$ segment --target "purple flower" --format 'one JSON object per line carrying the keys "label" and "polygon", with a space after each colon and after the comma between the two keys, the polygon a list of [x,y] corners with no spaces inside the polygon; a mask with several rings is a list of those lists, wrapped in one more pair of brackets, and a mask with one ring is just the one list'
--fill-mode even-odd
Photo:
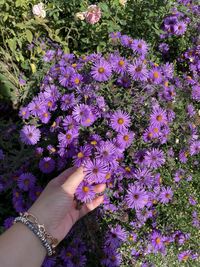
{"label": "purple flower", "polygon": [[6,229],[10,228],[13,224],[13,222],[15,218],[13,217],[7,217],[9,218],[5,219],[3,225],[5,229]]}
{"label": "purple flower", "polygon": [[56,258],[55,257],[51,257],[49,258],[45,258],[44,262],[43,263],[42,267],[52,267],[56,265]]}
{"label": "purple flower", "polygon": [[161,234],[156,231],[154,231],[151,235],[151,243],[155,251],[160,251],[164,246],[164,239]]}
{"label": "purple flower", "polygon": [[122,148],[126,148],[130,146],[132,143],[134,139],[135,134],[134,133],[127,130],[126,131],[120,132],[117,136],[117,141],[121,146]]}
{"label": "purple flower", "polygon": [[197,100],[199,103],[200,101],[200,85],[194,85],[192,88],[192,99]]}
{"label": "purple flower", "polygon": [[145,55],[146,54],[148,50],[148,46],[146,42],[144,40],[140,40],[134,39],[131,47],[133,50],[134,51],[141,55]]}
{"label": "purple flower", "polygon": [[75,104],[75,97],[73,93],[71,94],[64,94],[61,99],[61,110],[65,111],[74,106]]}
{"label": "purple flower", "polygon": [[180,22],[178,22],[174,27],[174,33],[177,35],[182,35],[186,32],[187,28],[187,24],[182,21]]}
{"label": "purple flower", "polygon": [[119,132],[126,131],[129,126],[130,126],[131,120],[129,114],[124,112],[120,110],[118,110],[116,111],[112,114],[110,118],[111,122],[111,127],[115,130]]}
{"label": "purple flower", "polygon": [[39,129],[38,129],[33,125],[26,125],[21,129],[20,133],[20,137],[22,142],[28,145],[35,145],[40,139],[41,134]]}
{"label": "purple flower", "polygon": [[189,147],[190,151],[190,154],[191,156],[196,155],[200,153],[200,140],[196,140],[198,141],[193,141],[190,145],[190,149]]}
{"label": "purple flower", "polygon": [[145,163],[147,166],[155,169],[163,165],[165,162],[164,154],[162,150],[156,149],[154,148],[146,152],[145,159],[144,157]]}
{"label": "purple flower", "polygon": [[159,69],[157,68],[152,69],[149,73],[149,77],[153,83],[158,84],[160,84],[161,83],[163,78],[161,73]]}
{"label": "purple flower", "polygon": [[28,119],[30,115],[30,111],[29,111],[28,107],[24,107],[20,108],[19,116],[23,118],[24,119]]}
{"label": "purple flower", "polygon": [[74,165],[78,167],[80,167],[84,162],[86,160],[91,156],[91,146],[87,145],[83,145],[85,146],[80,146],[78,149],[77,154],[73,157],[74,161]]}
{"label": "purple flower", "polygon": [[34,186],[30,188],[29,193],[29,198],[33,201],[35,201],[39,196],[43,190],[42,187],[38,186]]}
{"label": "purple flower", "polygon": [[52,172],[55,168],[55,162],[52,158],[48,157],[45,157],[41,159],[39,163],[39,167],[40,169],[43,173],[47,173],[47,174]]}
{"label": "purple flower", "polygon": [[94,186],[93,186],[85,181],[81,182],[77,189],[75,194],[76,198],[82,202],[86,202],[85,203],[90,201],[94,199],[95,197]]}
{"label": "purple flower", "polygon": [[169,50],[169,45],[165,43],[161,43],[159,46],[159,50],[164,54],[166,54]]}
{"label": "purple flower", "polygon": [[106,163],[110,163],[109,162],[114,160],[115,158],[116,160],[116,148],[112,142],[108,141],[101,141],[98,147],[97,148],[97,157],[106,162]]}
{"label": "purple flower", "polygon": [[116,227],[112,227],[109,231],[106,236],[106,239],[105,244],[109,246],[110,244],[112,248],[117,247],[123,242],[126,241],[127,237],[127,233],[126,232],[121,226],[122,225],[117,225]]}
{"label": "purple flower", "polygon": [[125,198],[127,204],[129,208],[136,209],[140,209],[144,208],[144,207],[148,202],[149,197],[147,192],[142,188],[138,186],[133,185],[129,185],[129,186],[126,197]]}
{"label": "purple flower", "polygon": [[105,178],[107,173],[108,173],[108,168],[106,164],[101,160],[97,158],[98,159],[90,160],[86,160],[84,163],[84,172],[86,173],[85,180],[89,182],[90,183],[100,183],[105,182]]}
{"label": "purple flower", "polygon": [[186,262],[191,256],[191,251],[189,250],[185,250],[187,251],[182,251],[182,252],[178,254],[178,258],[179,262],[183,262],[181,261]]}
{"label": "purple flower", "polygon": [[148,70],[146,69],[146,65],[144,63],[141,59],[136,59],[134,63],[129,65],[128,68],[128,72],[132,78],[133,80],[140,81],[146,81],[148,77]]}
{"label": "purple flower", "polygon": [[117,56],[115,57],[110,60],[112,65],[113,71],[117,73],[118,74],[123,74],[126,70],[127,66],[127,62],[125,58]]}
{"label": "purple flower", "polygon": [[112,73],[112,69],[110,65],[106,60],[102,59],[100,59],[99,62],[95,63],[95,64],[92,68],[91,73],[92,77],[97,81],[102,82],[109,80],[110,76],[111,78]]}
{"label": "purple flower", "polygon": [[159,198],[160,198],[160,202],[165,204],[169,202],[171,201],[169,200],[171,200],[173,196],[173,192],[171,188],[169,187],[165,188],[162,188]]}
{"label": "purple flower", "polygon": [[43,58],[43,59],[45,62],[49,62],[53,60],[55,53],[55,51],[53,50],[48,50]]}
{"label": "purple flower", "polygon": [[96,118],[95,118],[94,114],[93,114],[91,109],[88,105],[82,104],[78,105],[80,106],[76,106],[73,110],[73,111],[72,115],[74,119],[78,122],[79,122],[84,126],[88,126],[92,125]]}
{"label": "purple flower", "polygon": [[17,181],[18,187],[23,190],[26,191],[27,191],[32,188],[35,184],[36,178],[33,174],[29,173],[24,173],[20,175]]}
{"label": "purple flower", "polygon": [[152,114],[150,116],[150,123],[153,125],[158,126],[162,126],[167,124],[167,114],[165,110],[159,107],[158,108],[154,108]]}

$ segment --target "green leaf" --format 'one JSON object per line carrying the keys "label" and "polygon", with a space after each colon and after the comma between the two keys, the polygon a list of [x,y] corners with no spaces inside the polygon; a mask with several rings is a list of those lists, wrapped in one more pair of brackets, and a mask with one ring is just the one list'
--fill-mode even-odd
{"label": "green leaf", "polygon": [[33,39],[33,35],[31,31],[27,29],[26,32],[26,36],[29,43],[31,43]]}
{"label": "green leaf", "polygon": [[8,39],[7,41],[8,45],[12,52],[15,52],[16,48],[16,40],[14,39]]}

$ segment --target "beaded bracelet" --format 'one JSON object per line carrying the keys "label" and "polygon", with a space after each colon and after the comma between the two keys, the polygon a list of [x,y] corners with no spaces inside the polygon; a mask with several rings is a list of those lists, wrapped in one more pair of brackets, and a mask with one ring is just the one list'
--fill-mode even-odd
{"label": "beaded bracelet", "polygon": [[17,216],[14,220],[14,225],[16,222],[20,222],[27,226],[40,240],[44,247],[46,248],[48,256],[52,256],[55,252],[55,251],[48,242],[45,237],[43,232],[42,232],[31,222],[26,218],[22,216],[18,217]]}

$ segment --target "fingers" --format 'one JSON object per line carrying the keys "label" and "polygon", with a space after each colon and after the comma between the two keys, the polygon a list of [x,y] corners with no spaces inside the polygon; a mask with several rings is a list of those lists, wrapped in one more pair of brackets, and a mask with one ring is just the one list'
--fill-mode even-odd
{"label": "fingers", "polygon": [[106,184],[99,184],[95,186],[94,187],[94,192],[97,193],[102,193],[106,188]]}
{"label": "fingers", "polygon": [[70,194],[74,194],[76,190],[76,189],[81,182],[82,181],[83,181],[85,175],[83,171],[83,167],[79,167],[79,168],[74,171],[74,172],[69,175],[66,181],[62,184],[62,189],[63,187],[64,191]]}
{"label": "fingers", "polygon": [[69,168],[64,171],[55,178],[51,180],[51,183],[58,184],[56,185],[61,185],[65,182],[68,177],[69,176],[78,168],[74,166],[74,167]]}
{"label": "fingers", "polygon": [[102,204],[104,200],[104,196],[102,195],[103,196],[99,196],[92,200],[91,202],[84,204],[80,211],[80,213],[81,217],[86,215],[88,213],[96,208],[101,204]]}

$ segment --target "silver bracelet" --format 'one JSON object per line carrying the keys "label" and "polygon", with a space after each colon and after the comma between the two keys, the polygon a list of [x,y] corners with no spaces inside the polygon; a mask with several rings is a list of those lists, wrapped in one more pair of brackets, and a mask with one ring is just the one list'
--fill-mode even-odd
{"label": "silver bracelet", "polygon": [[21,216],[20,217],[16,217],[14,220],[14,223],[19,222],[20,222],[27,226],[40,240],[43,245],[47,251],[48,256],[52,256],[54,253],[54,252],[51,246],[46,239],[44,235],[44,233],[43,233],[32,223],[27,219]]}

